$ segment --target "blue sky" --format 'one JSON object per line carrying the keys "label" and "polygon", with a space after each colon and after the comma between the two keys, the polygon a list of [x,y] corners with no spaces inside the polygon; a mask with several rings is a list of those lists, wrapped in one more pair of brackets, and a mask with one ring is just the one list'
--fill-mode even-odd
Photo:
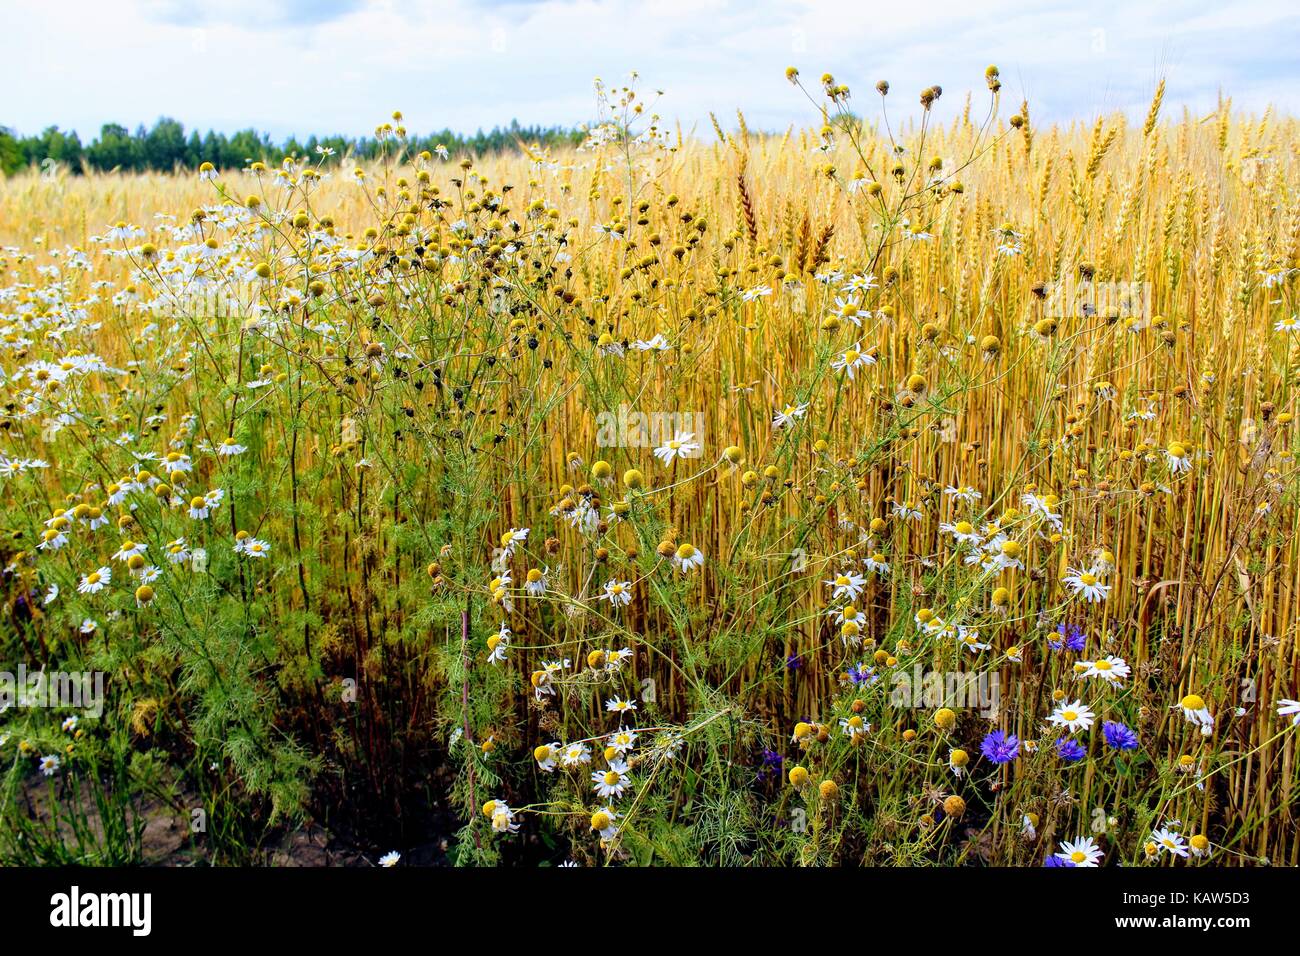
{"label": "blue sky", "polygon": [[401,108],[412,130],[485,128],[510,122],[574,125],[593,116],[592,78],[616,84],[636,69],[646,90],[663,89],[659,112],[706,133],[710,109],[731,126],[738,106],[751,126],[773,129],[816,121],[810,107],[783,78],[785,66],[796,65],[812,83],[826,70],[855,89],[858,110],[873,113],[875,80],[889,78],[891,113],[914,107],[919,89],[937,83],[944,88],[943,110],[957,111],[967,89],[982,97],[984,66],[1000,65],[1009,108],[1027,96],[1036,121],[1086,119],[1118,108],[1142,114],[1159,75],[1168,76],[1167,110],[1208,111],[1221,88],[1243,109],[1300,112],[1300,5],[1282,0],[1058,3],[997,0],[892,3],[819,0],[643,0],[62,0],[0,0],[0,123],[30,134],[52,123],[92,136],[109,120],[133,127],[168,114],[190,127],[231,130],[253,126],[277,136],[367,132]]}

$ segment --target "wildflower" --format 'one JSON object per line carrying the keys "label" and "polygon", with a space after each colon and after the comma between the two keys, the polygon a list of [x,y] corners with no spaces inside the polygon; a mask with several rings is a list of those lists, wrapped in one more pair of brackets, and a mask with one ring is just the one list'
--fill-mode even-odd
{"label": "wildflower", "polygon": [[548,773],[553,771],[556,765],[556,755],[560,748],[560,744],[552,744],[548,745],[540,745],[534,749],[533,754],[535,760],[540,770]]}
{"label": "wildflower", "polygon": [[1012,762],[1019,756],[1020,742],[1016,735],[1007,735],[1003,730],[995,730],[986,735],[981,744],[981,754],[993,763],[1001,765]]}
{"label": "wildflower", "polygon": [[1093,661],[1079,661],[1075,668],[1082,668],[1080,678],[1098,677],[1113,685],[1118,685],[1131,674],[1128,664],[1121,658],[1109,655]]}
{"label": "wildflower", "polygon": [[863,576],[849,572],[842,572],[834,578],[826,580],[823,583],[832,588],[832,599],[847,598],[852,601],[856,600],[865,587],[866,580]]}
{"label": "wildflower", "polygon": [[1075,866],[1084,868],[1097,867],[1102,857],[1102,852],[1091,837],[1081,837],[1073,841],[1062,841],[1059,845],[1059,851],[1056,856],[1071,863]]}
{"label": "wildflower", "polygon": [[802,418],[809,408],[809,404],[788,404],[774,416],[773,426],[778,429],[786,427]]}
{"label": "wildflower", "polygon": [[1211,845],[1208,837],[1203,834],[1195,834],[1188,841],[1188,848],[1192,856],[1199,858],[1209,856],[1211,852]]}
{"label": "wildflower", "polygon": [[396,851],[391,851],[381,856],[378,862],[381,867],[388,868],[394,867],[400,859],[401,854]]}
{"label": "wildflower", "polygon": [[61,765],[60,758],[56,755],[47,755],[42,757],[39,763],[39,767],[43,775],[47,777],[51,776],[58,771]]}
{"label": "wildflower", "polygon": [[1102,727],[1104,739],[1109,746],[1121,751],[1138,749],[1139,741],[1137,734],[1121,722],[1105,721]]}
{"label": "wildflower", "polygon": [[967,766],[969,762],[969,754],[963,749],[950,749],[949,762],[949,767],[956,777],[960,778],[966,771]]}
{"label": "wildflower", "polygon": [[996,553],[997,566],[1002,569],[1015,569],[1024,570],[1024,565],[1020,557],[1023,548],[1020,543],[1009,539],[1001,542]]}
{"label": "wildflower", "polygon": [[112,559],[121,561],[125,563],[130,561],[131,558],[136,555],[143,555],[147,549],[147,545],[140,543],[136,543],[129,540],[123,542],[118,551],[112,555]]}
{"label": "wildflower", "polygon": [[606,711],[619,714],[621,716],[625,716],[629,713],[637,709],[636,704],[630,700],[626,700],[615,697],[606,701]]}
{"label": "wildflower", "polygon": [[486,643],[489,652],[488,661],[494,664],[501,663],[506,660],[511,632],[506,623],[502,622],[497,633],[489,636]]}
{"label": "wildflower", "polygon": [[868,353],[861,351],[859,343],[855,342],[852,346],[840,354],[831,364],[833,369],[844,372],[850,380],[853,380],[857,369],[870,366],[875,364],[875,357]]}
{"label": "wildflower", "polygon": [[69,716],[62,722],[61,729],[65,732],[71,733],[75,731],[79,722],[77,716]]}
{"label": "wildflower", "polygon": [[1037,827],[1039,823],[1039,818],[1037,813],[1027,813],[1022,816],[1021,833],[1027,840],[1032,841],[1037,839]]}
{"label": "wildflower", "polygon": [[704,554],[689,543],[684,543],[676,549],[673,559],[674,564],[684,573],[696,568],[702,567],[704,560]]}
{"label": "wildflower", "polygon": [[1060,704],[1048,718],[1051,724],[1064,727],[1071,732],[1088,729],[1092,724],[1095,718],[1095,714],[1078,700]]}
{"label": "wildflower", "polygon": [[1179,834],[1171,828],[1166,827],[1153,830],[1151,839],[1160,851],[1168,852],[1172,855],[1185,858],[1188,856],[1188,848],[1186,840]]}
{"label": "wildflower", "polygon": [[77,589],[79,593],[86,594],[98,593],[111,583],[112,573],[110,567],[101,567],[97,570],[81,577],[81,581]]}
{"label": "wildflower", "polygon": [[613,839],[617,834],[617,828],[614,824],[619,817],[612,807],[606,806],[592,814],[590,821],[591,829],[597,831],[603,843]]}
{"label": "wildflower", "polygon": [[562,748],[560,759],[561,765],[568,770],[590,762],[591,757],[589,747],[583,743],[568,744]]}
{"label": "wildflower", "polygon": [[525,576],[525,591],[531,596],[539,597],[543,595],[547,588],[547,575],[546,571],[535,568],[531,568]]}
{"label": "wildflower", "polygon": [[1208,736],[1213,732],[1214,719],[1203,699],[1197,694],[1188,694],[1182,698],[1179,705],[1187,721],[1199,727],[1203,735]]}
{"label": "wildflower", "polygon": [[969,521],[960,520],[954,523],[941,523],[939,527],[942,533],[950,534],[958,544],[966,544],[979,545],[983,540]]}
{"label": "wildflower", "polygon": [[693,441],[693,433],[678,432],[673,439],[654,449],[653,454],[666,466],[670,464],[677,458],[688,458],[694,456],[700,449],[700,445]]}
{"label": "wildflower", "polygon": [[609,601],[615,607],[629,605],[632,599],[631,582],[609,580],[605,582],[600,599]]}
{"label": "wildflower", "polygon": [[621,754],[625,754],[635,746],[638,735],[633,730],[622,729],[610,735],[607,741],[609,747]]}
{"label": "wildflower", "polygon": [[270,546],[268,542],[252,537],[247,537],[237,542],[234,548],[235,552],[251,558],[265,558],[269,555]]}
{"label": "wildflower", "polygon": [[1290,716],[1292,726],[1300,727],[1300,701],[1284,698],[1277,702],[1277,709],[1278,716],[1283,717]]}
{"label": "wildflower", "polygon": [[1180,442],[1170,442],[1164,452],[1166,463],[1171,474],[1176,477],[1189,471],[1191,467],[1191,461],[1186,446]]}
{"label": "wildflower", "polygon": [[969,486],[946,486],[943,493],[959,503],[970,505],[979,501],[982,497],[980,492]]}
{"label": "wildflower", "polygon": [[1080,570],[1071,568],[1061,580],[1073,590],[1076,595],[1080,595],[1090,603],[1097,603],[1106,600],[1111,586],[1100,582],[1100,569]]}
{"label": "wildflower", "polygon": [[594,790],[601,798],[620,798],[630,782],[626,774],[627,766],[625,762],[616,759],[609,764],[609,768],[605,771],[593,771],[591,775]]}
{"label": "wildflower", "polygon": [[246,446],[240,444],[236,442],[232,435],[223,440],[217,449],[217,454],[224,457],[235,456],[241,454],[247,450]]}
{"label": "wildflower", "polygon": [[1082,628],[1075,624],[1063,623],[1056,628],[1057,632],[1060,636],[1059,640],[1049,639],[1049,647],[1054,650],[1059,650],[1063,648],[1076,652],[1082,651],[1086,643],[1086,636]]}
{"label": "wildflower", "polygon": [[1063,760],[1067,762],[1076,762],[1082,759],[1086,756],[1086,749],[1078,742],[1071,738],[1062,738],[1056,742],[1057,755]]}
{"label": "wildflower", "polygon": [[501,536],[500,542],[502,550],[508,554],[513,554],[519,544],[523,543],[527,539],[529,532],[529,528],[511,528]]}
{"label": "wildflower", "polygon": [[849,717],[841,719],[840,724],[843,735],[848,737],[851,741],[855,741],[860,737],[866,735],[871,726],[865,722],[859,714],[854,714]]}
{"label": "wildflower", "polygon": [[867,570],[877,574],[882,577],[887,576],[890,570],[890,565],[883,553],[879,552],[875,552],[863,559],[863,563]]}

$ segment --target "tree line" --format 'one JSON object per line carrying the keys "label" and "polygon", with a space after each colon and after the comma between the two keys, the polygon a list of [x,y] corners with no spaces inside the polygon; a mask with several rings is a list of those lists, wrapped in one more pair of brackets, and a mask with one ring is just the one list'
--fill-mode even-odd
{"label": "tree line", "polygon": [[[268,135],[249,128],[229,135],[209,130],[204,136],[194,129],[187,134],[182,123],[164,116],[150,130],[141,125],[132,133],[119,124],[105,124],[96,138],[84,144],[77,133],[50,126],[38,135],[21,136],[8,128],[0,126],[0,170],[8,175],[27,167],[47,167],[51,162],[73,173],[116,170],[138,172],[195,169],[207,161],[219,169],[241,168],[255,160],[277,164],[288,155],[318,159],[317,146],[334,152],[326,162],[350,156],[360,160],[373,159],[394,148],[391,142],[372,137],[314,136],[300,142],[294,136],[278,144]],[[513,120],[510,125],[468,135],[447,130],[408,138],[407,144],[417,152],[445,146],[448,152],[482,154],[517,149],[520,142],[545,146],[579,144],[586,135],[578,128],[523,126]]]}

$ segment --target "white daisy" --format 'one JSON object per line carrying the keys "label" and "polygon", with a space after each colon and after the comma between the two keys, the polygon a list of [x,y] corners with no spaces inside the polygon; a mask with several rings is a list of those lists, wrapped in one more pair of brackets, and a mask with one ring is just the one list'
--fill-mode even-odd
{"label": "white daisy", "polygon": [[1079,700],[1061,703],[1048,718],[1051,724],[1064,727],[1071,732],[1088,729],[1095,720],[1095,714]]}

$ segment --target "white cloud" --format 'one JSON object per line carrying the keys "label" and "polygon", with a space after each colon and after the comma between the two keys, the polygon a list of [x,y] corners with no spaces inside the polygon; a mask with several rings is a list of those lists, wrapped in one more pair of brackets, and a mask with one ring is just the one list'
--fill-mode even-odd
{"label": "white cloud", "polygon": [[637,69],[648,88],[663,87],[662,114],[706,127],[710,109],[729,123],[739,107],[753,126],[778,128],[815,119],[810,106],[782,78],[786,65],[797,64],[812,84],[826,70],[853,87],[858,110],[875,111],[874,81],[891,80],[890,113],[913,111],[921,87],[942,84],[944,114],[959,110],[966,90],[983,97],[983,67],[999,64],[1008,100],[1027,96],[1038,120],[1084,118],[1115,108],[1143,112],[1159,74],[1169,76],[1168,108],[1212,106],[1220,87],[1244,108],[1300,110],[1294,51],[1300,38],[1300,15],[1283,0],[1250,0],[1227,7],[1201,0],[1150,5],[1108,0],[1089,6],[996,0],[885,5],[811,0],[734,3],[721,0],[429,0],[138,0],[114,4],[75,0],[58,4],[23,4],[4,13],[7,28],[0,36],[0,82],[23,95],[9,98],[1,122],[31,133],[53,122],[92,137],[104,121],[134,126],[168,114],[198,129],[258,127],[274,134],[365,133],[399,107],[413,129],[454,128],[467,131],[509,122],[574,124],[592,117],[591,77],[614,81]]}

